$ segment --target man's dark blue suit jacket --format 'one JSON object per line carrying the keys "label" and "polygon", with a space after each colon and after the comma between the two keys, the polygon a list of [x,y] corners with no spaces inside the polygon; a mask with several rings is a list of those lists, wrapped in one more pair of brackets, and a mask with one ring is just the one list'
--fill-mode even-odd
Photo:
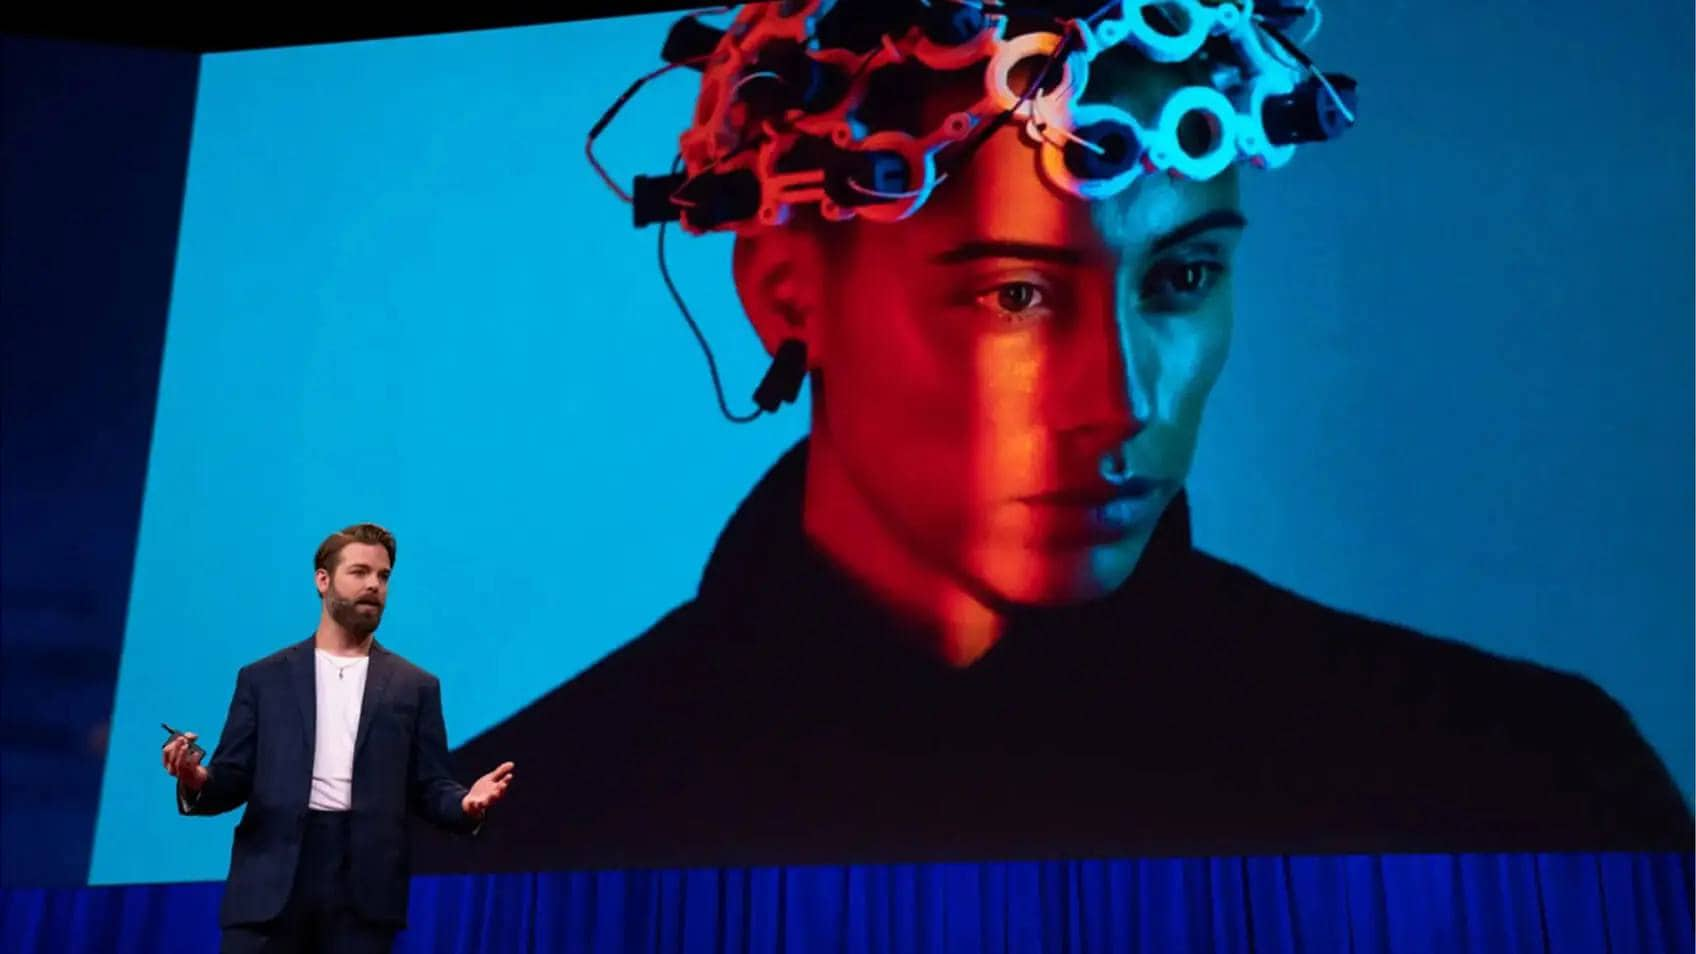
{"label": "man's dark blue suit jacket", "polygon": [[[308,639],[241,668],[222,733],[208,766],[210,778],[197,795],[179,794],[179,812],[211,816],[247,805],[235,832],[220,922],[225,927],[266,921],[280,914],[292,888],[307,814],[315,744],[316,693],[313,639]],[[442,829],[471,834],[478,826],[461,808],[467,789],[452,778],[438,679],[373,641],[355,742],[350,825],[350,883],[356,910],[369,920],[405,925],[410,873],[408,809]]]}

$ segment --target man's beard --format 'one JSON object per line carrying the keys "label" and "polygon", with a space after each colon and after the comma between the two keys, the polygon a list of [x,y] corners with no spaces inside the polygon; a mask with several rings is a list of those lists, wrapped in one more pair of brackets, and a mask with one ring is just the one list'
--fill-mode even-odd
{"label": "man's beard", "polygon": [[332,619],[349,632],[359,636],[369,635],[377,629],[381,619],[382,609],[380,604],[369,604],[375,606],[375,612],[369,612],[362,608],[357,599],[345,599],[332,594],[330,598],[329,610]]}

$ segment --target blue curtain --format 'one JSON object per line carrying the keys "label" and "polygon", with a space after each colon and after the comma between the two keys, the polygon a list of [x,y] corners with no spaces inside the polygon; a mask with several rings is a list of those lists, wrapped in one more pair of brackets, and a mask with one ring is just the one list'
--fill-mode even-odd
{"label": "blue curtain", "polygon": [[[955,952],[1216,952],[1220,954],[1428,952],[1618,952],[1685,954],[1693,949],[1691,855],[1479,855],[1102,861],[637,871],[426,877],[415,879],[409,927],[396,946],[400,952],[682,952],[706,954],[888,951],[939,954]],[[107,888],[17,889],[0,893],[0,947],[9,952],[153,952],[179,954],[217,951],[218,883]]]}

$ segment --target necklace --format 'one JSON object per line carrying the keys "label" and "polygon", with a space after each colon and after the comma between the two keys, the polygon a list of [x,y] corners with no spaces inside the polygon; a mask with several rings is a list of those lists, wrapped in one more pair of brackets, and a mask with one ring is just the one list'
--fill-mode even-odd
{"label": "necklace", "polygon": [[345,672],[363,661],[368,657],[357,657],[345,665],[340,665],[335,662],[334,657],[324,653],[323,657],[335,668],[338,679],[345,679]]}

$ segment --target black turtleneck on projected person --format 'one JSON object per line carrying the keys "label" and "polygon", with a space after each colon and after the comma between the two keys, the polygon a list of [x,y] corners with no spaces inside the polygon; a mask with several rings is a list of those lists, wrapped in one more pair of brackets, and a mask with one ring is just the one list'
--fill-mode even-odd
{"label": "black turtleneck on projected person", "polygon": [[1099,602],[1021,614],[987,655],[967,667],[948,666],[904,639],[904,625],[817,551],[802,531],[804,442],[764,477],[724,529],[694,598],[607,658],[457,750],[463,767],[507,756],[534,769],[503,806],[502,824],[466,851],[421,843],[420,870],[882,861],[1162,854],[1640,849],[1689,849],[1692,815],[1663,765],[1618,704],[1588,680],[1324,607],[1191,547],[1187,503],[1182,494],[1168,507],[1130,580]]}

